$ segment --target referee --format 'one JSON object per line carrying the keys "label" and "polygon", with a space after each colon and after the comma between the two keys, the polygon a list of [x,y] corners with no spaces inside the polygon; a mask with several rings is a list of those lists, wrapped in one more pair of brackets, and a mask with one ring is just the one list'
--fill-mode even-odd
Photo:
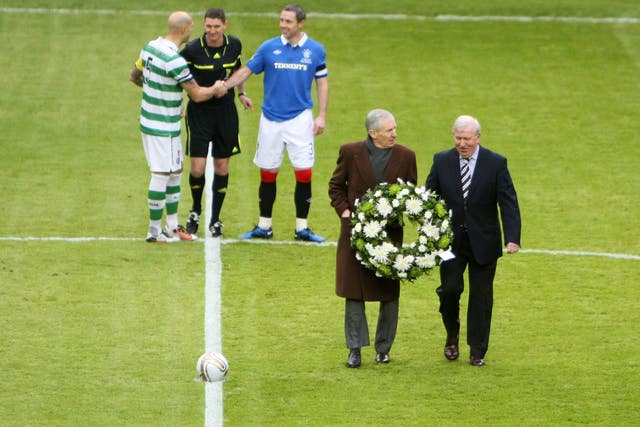
{"label": "referee", "polygon": [[[213,237],[221,237],[223,233],[220,215],[227,189],[229,177],[229,160],[231,156],[240,153],[238,114],[234,100],[234,91],[230,90],[222,98],[213,98],[204,102],[195,102],[190,99],[187,106],[186,121],[189,133],[188,147],[191,163],[189,182],[192,198],[192,207],[185,226],[189,233],[197,234],[202,208],[202,196],[205,185],[206,158],[211,143],[211,154],[214,160],[214,177],[212,185],[212,202],[209,229]],[[190,41],[181,52],[198,84],[202,86],[213,86],[216,81],[226,79],[241,67],[242,43],[237,37],[225,34],[227,23],[224,9],[212,8],[205,11],[204,22],[204,34],[199,38]],[[252,100],[244,94],[244,85],[238,85],[238,96],[245,109],[253,110]]]}

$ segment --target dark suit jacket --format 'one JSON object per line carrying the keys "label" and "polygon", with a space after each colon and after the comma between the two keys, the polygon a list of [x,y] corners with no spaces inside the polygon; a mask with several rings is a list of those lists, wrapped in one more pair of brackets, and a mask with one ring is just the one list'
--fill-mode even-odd
{"label": "dark suit jacket", "polygon": [[[480,264],[489,264],[502,255],[502,246],[500,223],[501,216],[505,242],[511,242],[520,244],[521,222],[519,207],[515,189],[507,167],[507,158],[480,146],[477,160],[466,204],[463,199],[460,176],[459,154],[453,149],[435,154],[430,172],[426,181],[426,187],[435,191],[442,196],[448,207],[453,212],[452,225],[454,229],[453,253],[456,253],[463,229],[466,227],[474,258]],[[498,206],[500,210],[500,218],[498,212]]]}
{"label": "dark suit jacket", "polygon": [[[349,218],[341,218],[341,227],[336,256],[336,292],[338,296],[362,301],[389,301],[399,298],[399,281],[376,277],[373,271],[365,268],[355,257],[355,252],[350,246],[350,236],[351,226]],[[372,170],[366,140],[345,144],[341,146],[336,168],[329,182],[329,195],[332,205],[339,216],[347,209],[355,212],[355,201],[364,195],[367,190],[376,186]],[[415,153],[407,147],[395,144],[383,176],[383,182],[394,183],[400,178],[407,182],[417,183],[417,167]],[[396,242],[402,242],[402,227],[387,227],[389,238]]]}

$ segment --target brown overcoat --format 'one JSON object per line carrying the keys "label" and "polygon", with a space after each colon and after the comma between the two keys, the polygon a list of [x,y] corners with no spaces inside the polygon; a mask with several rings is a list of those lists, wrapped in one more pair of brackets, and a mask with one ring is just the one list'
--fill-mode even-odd
{"label": "brown overcoat", "polygon": [[[336,294],[341,297],[365,301],[390,301],[398,298],[400,290],[399,281],[376,277],[373,271],[366,268],[356,259],[355,252],[350,246],[350,234],[352,226],[349,218],[340,218],[341,223],[340,234],[337,245],[336,262]],[[360,141],[345,144],[341,146],[335,170],[329,182],[329,195],[331,203],[339,217],[346,209],[355,212],[355,201],[364,195],[367,190],[376,186],[366,141]],[[383,176],[383,182],[395,183],[399,177],[406,182],[417,183],[417,166],[415,152],[403,145],[395,144]],[[388,236],[395,242],[402,242],[402,227],[387,227]]]}

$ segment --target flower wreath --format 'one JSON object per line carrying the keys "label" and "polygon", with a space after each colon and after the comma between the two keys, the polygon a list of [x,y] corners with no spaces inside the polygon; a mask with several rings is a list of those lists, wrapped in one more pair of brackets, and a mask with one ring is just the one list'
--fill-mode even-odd
{"label": "flower wreath", "polygon": [[[380,183],[373,189],[369,189],[361,199],[356,201],[356,210],[352,214],[351,246],[355,249],[357,259],[366,267],[375,271],[376,276],[393,279],[413,281],[423,274],[427,273],[441,262],[439,255],[446,251],[450,250],[453,237],[451,226],[451,212],[447,210],[445,203],[436,193],[398,179],[397,184]],[[387,224],[397,223],[403,226],[405,217],[417,226],[418,235],[417,240],[401,247],[396,246],[389,238],[385,229]]]}

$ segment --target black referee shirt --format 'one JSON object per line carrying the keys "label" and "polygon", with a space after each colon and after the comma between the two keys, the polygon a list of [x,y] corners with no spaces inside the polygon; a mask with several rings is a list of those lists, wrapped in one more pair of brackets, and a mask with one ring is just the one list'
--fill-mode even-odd
{"label": "black referee shirt", "polygon": [[[191,72],[199,86],[207,87],[211,86],[218,80],[222,80],[228,78],[233,71],[241,67],[241,56],[242,46],[241,42],[238,38],[231,35],[224,35],[224,41],[222,46],[218,47],[211,47],[206,44],[206,35],[204,34],[198,39],[192,40],[185,45],[184,49],[180,52],[187,62]],[[232,89],[228,91],[227,95],[221,98],[214,98],[199,104],[208,105],[217,105],[229,101],[233,102],[235,91]]]}

